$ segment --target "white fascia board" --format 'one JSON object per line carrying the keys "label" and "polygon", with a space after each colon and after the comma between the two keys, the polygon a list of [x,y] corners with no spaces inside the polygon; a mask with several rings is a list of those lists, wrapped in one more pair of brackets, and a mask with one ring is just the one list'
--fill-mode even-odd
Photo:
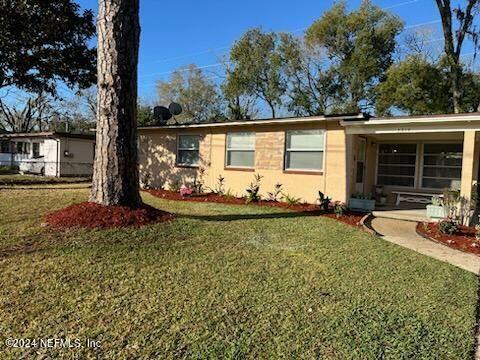
{"label": "white fascia board", "polygon": [[433,124],[459,122],[480,122],[480,114],[471,115],[469,114],[463,114],[461,115],[455,115],[443,117],[442,116],[436,117],[435,116],[429,117],[419,117],[397,118],[373,118],[369,120],[349,121],[341,121],[341,125],[346,127],[363,125],[370,126],[381,125],[404,124],[422,124],[429,123]]}
{"label": "white fascia board", "polygon": [[183,125],[181,124],[177,125],[155,126],[151,126],[139,127],[138,130],[161,129],[171,129],[194,128],[228,127],[233,126],[267,125],[280,124],[284,124],[307,123],[325,121],[341,121],[347,119],[364,119],[363,113],[358,115],[338,116],[324,116],[306,117],[283,119],[259,120],[238,121],[234,122],[202,123],[197,124]]}
{"label": "white fascia board", "polygon": [[347,126],[345,129],[347,134],[353,135],[356,134],[391,134],[414,133],[428,133],[451,132],[480,131],[480,122],[469,123],[460,123],[456,122],[449,124],[444,122],[440,124],[438,123],[429,125],[414,123],[416,124],[397,124],[397,126],[391,126],[396,124],[389,124],[390,126],[382,125],[370,126]]}

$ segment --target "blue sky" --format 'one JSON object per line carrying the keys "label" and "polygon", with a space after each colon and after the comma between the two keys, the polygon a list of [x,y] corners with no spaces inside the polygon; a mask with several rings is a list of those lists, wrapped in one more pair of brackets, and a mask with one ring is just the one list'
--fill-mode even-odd
{"label": "blue sky", "polygon": [[[159,79],[167,79],[171,72],[177,68],[192,63],[204,68],[205,72],[213,75],[222,69],[217,65],[220,58],[225,55],[232,43],[250,28],[260,26],[265,30],[284,31],[293,31],[299,34],[334,4],[333,0],[246,0],[239,1],[225,0],[209,0],[203,1],[191,0],[162,1],[158,0],[141,0],[141,22],[142,30],[141,37],[139,71],[139,95],[144,100],[151,101],[155,100],[155,81]],[[373,0],[377,5],[399,15],[404,20],[408,32],[423,28],[429,28],[438,32],[440,28],[439,16],[434,0]],[[82,7],[92,9],[97,12],[97,0],[77,0]],[[351,0],[347,2],[351,9],[357,8],[362,0]],[[431,35],[437,38],[440,35]]]}

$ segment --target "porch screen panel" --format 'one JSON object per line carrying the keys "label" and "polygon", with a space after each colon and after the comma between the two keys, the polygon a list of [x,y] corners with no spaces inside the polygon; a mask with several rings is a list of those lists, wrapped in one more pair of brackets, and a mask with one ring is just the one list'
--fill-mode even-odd
{"label": "porch screen panel", "polygon": [[417,148],[417,144],[379,144],[378,166],[377,183],[378,185],[391,186],[414,187],[415,183],[416,158]]}
{"label": "porch screen panel", "polygon": [[423,166],[422,179],[422,187],[427,188],[443,189],[447,188],[458,189],[460,188],[462,165],[463,145],[459,143],[457,144],[424,144]]}

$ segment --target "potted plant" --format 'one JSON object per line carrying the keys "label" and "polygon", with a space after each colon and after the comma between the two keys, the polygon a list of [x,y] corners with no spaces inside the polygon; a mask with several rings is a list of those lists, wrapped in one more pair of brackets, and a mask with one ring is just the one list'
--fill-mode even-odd
{"label": "potted plant", "polygon": [[353,210],[363,211],[367,211],[368,212],[374,210],[375,206],[375,200],[372,199],[372,194],[356,193],[351,196],[349,200],[348,207]]}
{"label": "potted plant", "polygon": [[431,204],[427,205],[427,215],[429,218],[436,219],[441,219],[446,217],[447,216],[447,212],[443,204],[441,197],[437,196],[433,196],[431,202]]}

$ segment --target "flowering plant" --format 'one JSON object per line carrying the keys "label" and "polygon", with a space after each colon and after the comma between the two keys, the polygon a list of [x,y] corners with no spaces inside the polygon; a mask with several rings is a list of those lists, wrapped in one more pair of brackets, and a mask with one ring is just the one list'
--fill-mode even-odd
{"label": "flowering plant", "polygon": [[193,189],[187,186],[183,185],[182,185],[180,189],[180,193],[182,197],[186,197],[192,195],[193,191]]}

